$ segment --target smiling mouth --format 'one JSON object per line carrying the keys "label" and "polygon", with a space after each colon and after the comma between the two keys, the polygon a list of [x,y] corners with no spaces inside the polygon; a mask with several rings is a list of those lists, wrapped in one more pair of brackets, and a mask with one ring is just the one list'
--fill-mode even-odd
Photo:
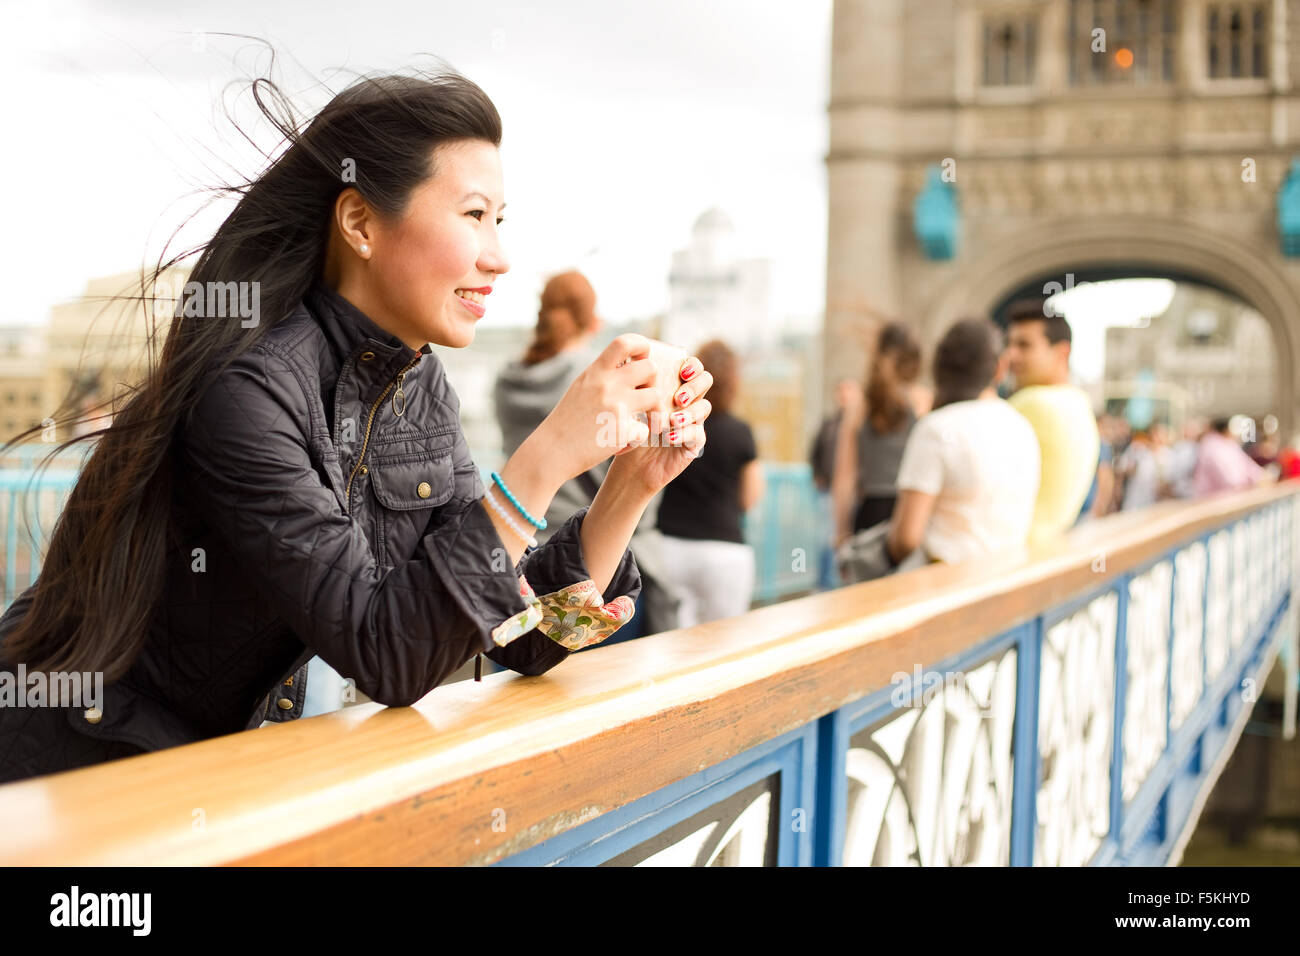
{"label": "smiling mouth", "polygon": [[464,308],[477,318],[482,318],[485,314],[485,294],[463,289],[461,290],[456,290],[456,294]]}

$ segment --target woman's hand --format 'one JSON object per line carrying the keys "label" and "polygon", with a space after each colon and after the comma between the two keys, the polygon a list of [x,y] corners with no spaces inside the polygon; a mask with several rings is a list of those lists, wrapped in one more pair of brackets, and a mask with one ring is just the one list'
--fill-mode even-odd
{"label": "woman's hand", "polygon": [[636,333],[626,333],[615,338],[571,384],[555,407],[528,440],[546,446],[557,471],[567,480],[593,467],[633,443],[646,441],[650,438],[648,425],[637,418],[637,412],[648,413],[658,406],[658,393],[654,386],[658,370],[649,357],[651,340]]}
{"label": "woman's hand", "polygon": [[[675,412],[670,413],[670,432],[650,437],[646,424],[641,424],[645,445],[625,446],[617,451],[583,522],[581,535],[584,560],[599,591],[604,593],[649,502],[658,491],[681,472],[701,451],[705,442],[703,421],[711,411],[711,403],[702,396],[713,383],[713,377],[704,370],[698,358],[692,356],[682,363],[678,375],[679,386],[674,399]],[[647,387],[644,392],[654,394],[656,389]]]}
{"label": "woman's hand", "polygon": [[674,410],[669,419],[670,429],[647,444],[619,449],[605,480],[635,488],[647,495],[655,494],[681,473],[702,452],[706,439],[704,423],[713,407],[704,395],[713,383],[713,376],[705,370],[697,357],[692,356],[683,362],[679,374],[679,387],[674,398]]}

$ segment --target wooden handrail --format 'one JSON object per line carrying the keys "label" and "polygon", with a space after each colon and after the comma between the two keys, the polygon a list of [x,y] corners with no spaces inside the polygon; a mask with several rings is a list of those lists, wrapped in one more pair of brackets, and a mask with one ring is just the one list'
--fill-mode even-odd
{"label": "wooden handrail", "polygon": [[387,708],[372,704],[0,787],[0,863],[12,865],[187,864],[337,865],[486,864],[515,853],[818,718],[889,683],[895,673],[935,663],[1144,564],[1177,546],[1300,489],[1290,482],[1192,503],[1170,502],[1088,523],[1053,543],[986,561],[923,569],[755,610],[744,615],[578,654],[541,678],[502,673],[437,688],[412,708]]}

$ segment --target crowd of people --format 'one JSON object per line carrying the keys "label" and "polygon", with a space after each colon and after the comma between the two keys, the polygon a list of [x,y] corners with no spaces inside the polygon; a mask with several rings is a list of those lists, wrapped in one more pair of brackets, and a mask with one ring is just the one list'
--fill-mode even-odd
{"label": "crowd of people", "polygon": [[1027,300],[1009,307],[1005,333],[987,319],[965,319],[952,324],[937,344],[931,363],[933,390],[920,387],[921,347],[911,330],[902,323],[887,323],[878,334],[864,385],[850,378],[836,383],[836,411],[825,419],[810,451],[813,475],[832,534],[821,555],[821,585],[826,588],[935,562],[954,563],[1047,541],[1082,521],[1172,498],[1198,497],[1300,475],[1300,452],[1266,440],[1243,448],[1226,419],[1186,421],[1179,442],[1170,442],[1168,426],[1156,422],[1134,429],[1125,417],[1106,414],[1095,418],[1088,395],[1070,381],[1071,328],[1064,316],[1048,314],[1039,300]]}
{"label": "crowd of people", "polygon": [[[1103,453],[1099,473],[1103,487],[1090,513],[1095,516],[1143,507],[1162,500],[1198,498],[1225,490],[1237,490],[1263,482],[1300,477],[1300,436],[1281,448],[1274,436],[1246,443],[1233,431],[1231,418],[1190,417],[1183,423],[1176,440],[1169,425],[1156,421],[1135,429],[1124,416],[1105,414],[1099,418]],[[1256,428],[1254,420],[1247,420],[1249,429]]]}
{"label": "crowd of people", "polygon": [[[1190,498],[1300,474],[1300,453],[1263,441],[1243,450],[1227,421],[1187,420],[1176,443],[1159,421],[1135,429],[1123,415],[1095,415],[1088,394],[1071,382],[1072,329],[1065,317],[1046,313],[1040,300],[1012,304],[1004,330],[988,319],[963,319],[946,330],[930,358],[930,386],[922,385],[923,348],[907,324],[890,322],[879,330],[863,383],[847,377],[836,384],[836,410],[824,420],[810,451],[813,476],[831,539],[824,543],[819,571],[822,589],[930,563],[955,563],[1049,540],[1084,520],[1174,497]],[[756,558],[742,531],[742,518],[764,495],[764,479],[752,428],[733,412],[742,380],[737,354],[715,339],[693,350],[714,379],[708,441],[700,457],[668,485],[631,540],[645,586],[634,617],[612,642],[741,614],[750,607],[756,583]],[[507,456],[534,431],[593,357],[600,326],[594,288],[585,276],[573,270],[550,278],[543,291],[534,336],[522,356],[502,369],[494,388],[495,407]],[[569,481],[553,499],[547,518],[551,528],[594,499],[608,462]],[[843,563],[856,547],[859,557],[874,547],[877,566]]]}

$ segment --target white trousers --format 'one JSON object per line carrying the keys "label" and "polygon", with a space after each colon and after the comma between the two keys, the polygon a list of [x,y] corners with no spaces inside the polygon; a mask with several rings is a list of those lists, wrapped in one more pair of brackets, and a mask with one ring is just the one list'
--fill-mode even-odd
{"label": "white trousers", "polygon": [[756,564],[753,549],[747,544],[724,541],[688,539],[663,534],[661,538],[665,583],[681,599],[678,627],[685,627],[742,614],[750,609],[755,582]]}

